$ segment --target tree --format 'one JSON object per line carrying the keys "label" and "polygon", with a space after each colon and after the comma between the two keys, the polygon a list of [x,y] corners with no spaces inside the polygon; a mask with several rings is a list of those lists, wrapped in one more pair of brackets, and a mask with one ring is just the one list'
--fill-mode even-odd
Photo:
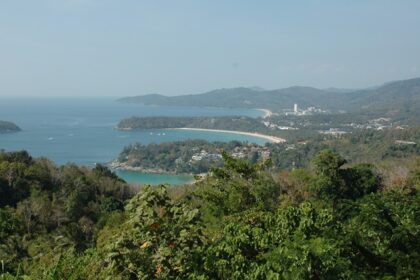
{"label": "tree", "polygon": [[373,166],[369,164],[359,164],[357,165],[342,171],[342,176],[345,182],[345,188],[342,195],[343,197],[354,200],[362,197],[368,194],[375,193],[380,189],[382,184],[381,179],[373,170]]}
{"label": "tree", "polygon": [[339,176],[339,170],[347,161],[339,155],[329,150],[323,150],[316,155],[312,162],[315,167],[315,172],[319,175],[327,177],[333,180],[337,180]]}
{"label": "tree", "polygon": [[200,215],[198,209],[192,209],[182,202],[174,202],[168,197],[165,185],[156,188],[146,187],[127,204],[126,209],[129,218],[122,226],[122,231],[111,237],[105,250],[106,259],[108,272],[132,279],[185,279],[195,276],[200,270],[200,264],[201,252],[204,242],[199,224]]}
{"label": "tree", "polygon": [[264,209],[274,209],[277,205],[280,193],[280,186],[275,182],[270,174],[265,170],[269,162],[260,162],[254,164],[238,159],[233,158],[225,153],[223,153],[224,167],[218,168],[213,168],[211,173],[208,178],[202,181],[197,184],[197,189],[194,194],[200,201],[206,211],[217,217],[238,213],[251,208]]}
{"label": "tree", "polygon": [[378,191],[381,186],[381,181],[378,175],[375,174],[373,170],[373,166],[368,164],[360,164],[353,167],[343,168],[342,167],[347,161],[339,155],[327,150],[323,150],[313,159],[313,163],[317,176],[309,188],[315,195],[318,198],[325,201],[332,201],[334,206],[336,205],[339,199],[350,199],[354,200],[363,197],[364,195]]}
{"label": "tree", "polygon": [[418,269],[420,266],[420,215],[420,194],[416,191],[406,192],[405,190],[395,189],[387,192],[368,195],[359,200],[356,204],[357,213],[346,225],[347,238],[351,239],[353,252],[348,255],[353,256],[352,263],[369,278],[379,278],[416,279],[419,273]]}
{"label": "tree", "polygon": [[7,207],[5,208],[0,208],[0,268],[1,266],[0,275],[1,280],[1,273],[8,272],[16,272],[19,266],[19,262],[24,254],[22,249],[22,245],[19,239],[19,234],[21,231],[21,225],[19,224],[19,220],[15,217],[14,212],[12,208]]}
{"label": "tree", "polygon": [[339,155],[334,153],[329,150],[324,150],[317,154],[312,161],[315,168],[315,173],[318,175],[313,182],[309,187],[309,190],[314,194],[316,198],[326,202],[331,201],[335,207],[338,199],[342,197],[344,186],[345,188],[345,183],[340,173],[340,169],[346,161]]}
{"label": "tree", "polygon": [[357,276],[351,269],[351,264],[345,253],[345,248],[338,238],[340,231],[340,226],[329,210],[318,210],[309,203],[303,203],[298,206],[292,206],[273,212],[247,212],[225,226],[221,238],[209,246],[206,256],[206,268],[211,279],[325,279],[350,278],[350,275]]}

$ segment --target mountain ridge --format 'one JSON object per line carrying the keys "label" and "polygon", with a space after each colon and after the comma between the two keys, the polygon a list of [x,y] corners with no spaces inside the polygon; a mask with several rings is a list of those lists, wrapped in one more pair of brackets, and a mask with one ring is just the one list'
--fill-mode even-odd
{"label": "mountain ridge", "polygon": [[265,108],[277,112],[287,108],[291,109],[294,104],[298,104],[300,108],[313,106],[318,107],[336,112],[342,110],[354,113],[358,112],[384,114],[389,115],[414,114],[420,110],[420,78],[409,79],[396,81],[385,83],[380,86],[363,89],[353,90],[346,90],[320,89],[308,86],[295,86],[279,89],[265,90],[243,87],[227,88],[217,89],[199,94],[195,94],[172,96],[168,96],[157,94],[151,94],[118,99],[119,102],[136,103],[141,103],[147,105],[178,106],[215,107],[242,108]]}

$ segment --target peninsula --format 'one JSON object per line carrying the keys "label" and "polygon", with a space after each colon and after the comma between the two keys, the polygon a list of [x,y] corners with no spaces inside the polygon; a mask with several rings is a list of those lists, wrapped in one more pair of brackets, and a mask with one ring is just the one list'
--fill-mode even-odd
{"label": "peninsula", "polygon": [[219,167],[223,166],[223,152],[235,158],[239,158],[254,163],[260,160],[264,160],[268,159],[270,155],[268,147],[250,143],[244,143],[239,141],[221,142],[211,142],[203,140],[189,140],[185,141],[178,141],[144,145],[140,143],[136,143],[126,146],[120,154],[118,158],[108,164],[109,168],[152,173],[191,174],[198,174],[207,173],[211,167]]}
{"label": "peninsula", "polygon": [[246,117],[237,117],[140,117],[134,117],[120,121],[116,128],[120,130],[162,129],[177,129],[190,130],[205,131],[223,133],[231,133],[262,138],[274,143],[281,143],[287,141],[273,134],[273,130],[267,127],[261,119],[257,119]]}

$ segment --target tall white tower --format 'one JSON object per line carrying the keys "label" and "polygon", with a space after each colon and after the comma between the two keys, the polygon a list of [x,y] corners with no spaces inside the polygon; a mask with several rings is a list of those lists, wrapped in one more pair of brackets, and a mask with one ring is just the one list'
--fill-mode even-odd
{"label": "tall white tower", "polygon": [[298,104],[294,104],[294,113],[297,113],[298,111]]}

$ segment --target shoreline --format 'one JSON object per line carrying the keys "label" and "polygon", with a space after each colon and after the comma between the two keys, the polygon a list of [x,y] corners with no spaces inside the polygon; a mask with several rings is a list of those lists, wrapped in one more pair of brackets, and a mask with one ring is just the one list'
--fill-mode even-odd
{"label": "shoreline", "polygon": [[179,175],[193,175],[191,174],[179,174],[173,171],[170,171],[158,168],[152,168],[134,167],[123,162],[119,162],[118,160],[114,160],[106,164],[106,166],[110,168],[112,170],[119,170],[135,172],[143,173],[148,174],[160,174]]}
{"label": "shoreline", "polygon": [[286,140],[282,138],[274,136],[267,135],[258,133],[247,132],[241,131],[224,130],[214,129],[193,128],[171,128],[169,129],[178,130],[182,130],[201,131],[216,132],[223,133],[227,133],[251,136],[268,140],[271,142],[276,143],[282,143],[286,142]]}
{"label": "shoreline", "polygon": [[[197,182],[196,177],[198,176],[201,178],[206,175],[201,173],[199,174],[187,173],[179,173],[172,171],[168,171],[161,169],[150,169],[138,167],[134,167],[130,166],[125,163],[121,163],[117,161],[112,161],[106,165],[114,172],[116,172],[117,176],[125,180],[122,176],[118,175],[118,171],[124,172],[128,172],[133,173],[145,175],[158,175],[178,177],[184,177],[189,179],[179,185],[189,185],[193,184]],[[147,185],[151,183],[146,183],[138,181],[139,182],[134,182],[128,183],[131,185]],[[167,184],[175,186],[179,184],[165,183],[160,183],[155,185],[163,184]]]}
{"label": "shoreline", "polygon": [[258,110],[264,113],[264,116],[262,117],[263,119],[268,118],[274,115],[274,114],[271,110],[267,109],[258,108],[255,110]]}

